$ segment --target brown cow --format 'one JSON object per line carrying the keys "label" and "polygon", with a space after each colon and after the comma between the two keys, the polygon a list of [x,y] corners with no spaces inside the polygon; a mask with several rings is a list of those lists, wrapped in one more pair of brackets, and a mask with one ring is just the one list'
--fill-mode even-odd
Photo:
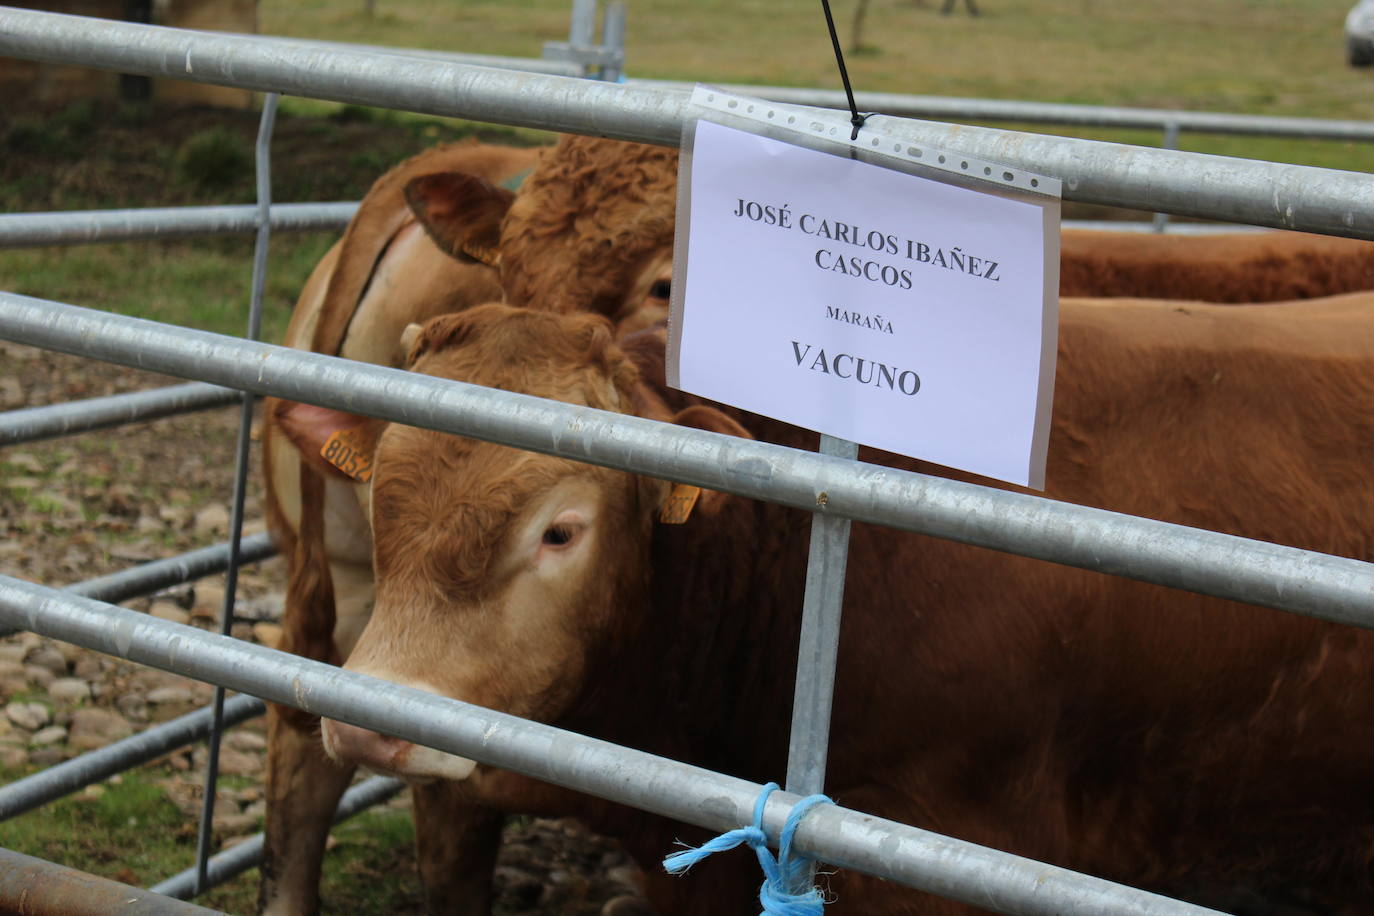
{"label": "brown cow", "polygon": [[[649,240],[656,253],[664,233],[671,240],[672,170],[658,167],[674,152],[631,144],[568,137],[536,166],[539,151],[465,145],[428,150],[385,174],[369,192],[343,238],[319,263],[299,299],[287,336],[286,345],[383,365],[398,366],[404,354],[400,332],[409,324],[502,296],[497,273],[519,268],[520,282],[511,284],[515,296],[535,296],[556,310],[587,302],[627,332],[648,326],[666,316],[669,262],[666,255],[628,255],[627,232]],[[289,566],[282,649],[311,658],[342,663],[366,621],[372,605],[371,537],[365,512],[367,489],[320,458],[318,447],[302,455],[291,442],[290,430],[314,420],[316,407],[268,399],[264,443],[269,524]],[[335,805],[352,773],[325,759],[317,735],[317,719],[286,707],[272,706],[269,713],[268,819],[259,906],[267,914],[311,913],[316,909],[321,856]],[[443,785],[415,790],[421,865],[432,904],[486,913],[500,818],[494,812],[459,811]],[[542,244],[541,265],[559,267],[559,258],[596,258],[613,285],[568,283],[552,269],[526,269],[529,250]],[[426,820],[468,825],[461,839],[451,828],[439,845]],[[533,169],[518,195],[499,185]],[[668,219],[647,219],[667,207]]]}
{"label": "brown cow", "polygon": [[[341,240],[321,259],[302,292],[286,335],[286,345],[383,365],[398,365],[405,353],[398,344],[405,325],[500,296],[496,273],[486,265],[456,259],[438,249],[409,210],[404,194],[407,184],[424,176],[460,174],[499,184],[533,168],[540,151],[457,143],[425,151],[381,176],[365,197]],[[327,480],[306,464],[280,433],[279,421],[294,405],[268,398],[263,441],[269,523],[275,540],[288,562],[289,578],[282,649],[307,657],[338,662],[347,656],[371,609],[370,538],[355,485],[336,478]],[[269,913],[307,913],[315,911],[320,858],[335,804],[350,775],[324,758],[319,744],[316,720],[283,706],[269,706],[268,814],[259,906]]]}
{"label": "brown cow", "polygon": [[[1243,912],[1374,912],[1369,866],[1374,812],[1366,780],[1374,764],[1374,726],[1363,699],[1374,689],[1374,637],[1364,631],[856,523],[840,652],[827,789],[842,804],[1009,851]],[[782,774],[808,528],[805,512],[709,493],[685,525],[657,524],[666,482],[409,427],[372,423],[376,468],[371,497],[378,601],[346,667],[763,782]],[[1060,355],[1047,496],[1369,560],[1373,558],[1374,336],[1368,295],[1264,306],[1065,301],[1061,313]],[[706,405],[663,385],[661,336],[641,334],[618,347],[601,319],[488,306],[431,321],[411,344],[412,370],[809,449],[817,436],[767,419]],[[333,755],[409,775],[461,777],[453,791],[509,810],[573,810],[623,839],[646,864],[665,854],[681,826],[328,720],[323,733]],[[743,912],[759,879],[751,855],[707,863],[686,879],[653,878],[662,912]],[[839,874],[833,914],[954,913],[968,909],[860,875]],[[320,415],[295,430],[308,450],[345,417]],[[871,451],[864,459],[937,474],[947,471]]]}
{"label": "brown cow", "polygon": [[1103,231],[1063,230],[1061,237],[1060,294],[1067,297],[1140,297],[1234,303],[1252,303],[1316,297],[1374,289],[1374,242],[1290,232],[1231,233],[1214,235],[1177,235]]}

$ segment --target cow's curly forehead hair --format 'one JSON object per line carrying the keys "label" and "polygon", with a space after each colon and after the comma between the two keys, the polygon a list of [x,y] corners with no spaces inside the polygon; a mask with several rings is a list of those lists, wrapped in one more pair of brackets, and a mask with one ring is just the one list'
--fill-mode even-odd
{"label": "cow's curly forehead hair", "polygon": [[[391,575],[406,567],[421,581],[470,596],[495,585],[488,575],[494,552],[530,499],[567,476],[594,476],[612,473],[563,459],[527,453],[417,428],[394,425],[383,435],[373,487],[373,518],[377,566]],[[639,381],[638,370],[614,343],[608,321],[598,316],[582,314],[559,315],[493,304],[430,320],[412,343],[409,362],[413,371],[614,411],[631,410],[633,392]]]}
{"label": "cow's curly forehead hair", "polygon": [[406,363],[413,371],[614,411],[628,410],[630,396],[639,381],[639,371],[614,343],[611,326],[605,318],[585,313],[557,314],[491,304],[430,320],[412,342]]}
{"label": "cow's curly forehead hair", "polygon": [[577,136],[565,136],[526,180],[504,221],[501,236],[501,279],[508,303],[559,312],[591,310],[614,318],[636,276],[651,259],[671,249],[674,230],[678,157],[676,149]]}

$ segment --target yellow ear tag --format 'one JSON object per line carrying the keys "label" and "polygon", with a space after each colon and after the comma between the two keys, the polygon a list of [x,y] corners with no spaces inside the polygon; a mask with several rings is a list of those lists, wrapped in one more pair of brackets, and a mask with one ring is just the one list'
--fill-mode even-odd
{"label": "yellow ear tag", "polygon": [[357,429],[342,429],[331,434],[321,449],[320,454],[322,458],[351,478],[359,482],[368,482],[373,474],[372,457],[364,445]]}
{"label": "yellow ear tag", "polygon": [[683,524],[688,520],[696,504],[701,493],[701,488],[676,482],[661,509],[660,522],[667,524]]}

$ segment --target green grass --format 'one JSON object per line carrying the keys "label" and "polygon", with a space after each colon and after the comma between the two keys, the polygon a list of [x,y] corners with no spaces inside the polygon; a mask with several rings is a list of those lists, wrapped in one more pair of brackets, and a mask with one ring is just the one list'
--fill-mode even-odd
{"label": "green grass", "polygon": [[[103,782],[97,798],[78,793],[43,808],[0,823],[0,846],[134,886],[148,887],[195,864],[196,820],[183,817],[157,784],[159,771],[144,770],[125,773],[118,783]],[[322,886],[326,902],[321,913],[379,916],[397,911],[398,904],[418,902],[419,888],[412,861],[413,830],[408,814],[381,808],[358,816],[333,830],[337,844],[327,858]],[[240,915],[255,911],[258,875],[254,869],[195,900],[198,904]],[[0,771],[0,784],[23,775]],[[221,784],[232,788],[233,780],[225,779]]]}
{"label": "green grass", "polygon": [[[18,293],[241,337],[247,331],[253,241],[248,237],[160,243],[128,243],[28,250],[0,251],[0,288]],[[315,263],[332,242],[332,235],[315,233],[280,237],[271,246],[264,302],[264,339],[280,340],[298,292]]]}

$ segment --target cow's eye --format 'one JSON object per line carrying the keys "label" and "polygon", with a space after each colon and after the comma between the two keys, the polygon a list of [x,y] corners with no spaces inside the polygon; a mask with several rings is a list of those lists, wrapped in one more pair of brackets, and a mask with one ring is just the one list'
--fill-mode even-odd
{"label": "cow's eye", "polygon": [[652,298],[663,299],[668,299],[671,294],[671,281],[666,279],[662,279],[653,283],[649,293]]}
{"label": "cow's eye", "polygon": [[545,545],[554,546],[562,546],[570,542],[573,538],[574,532],[571,527],[564,525],[553,525],[544,532],[542,540]]}

